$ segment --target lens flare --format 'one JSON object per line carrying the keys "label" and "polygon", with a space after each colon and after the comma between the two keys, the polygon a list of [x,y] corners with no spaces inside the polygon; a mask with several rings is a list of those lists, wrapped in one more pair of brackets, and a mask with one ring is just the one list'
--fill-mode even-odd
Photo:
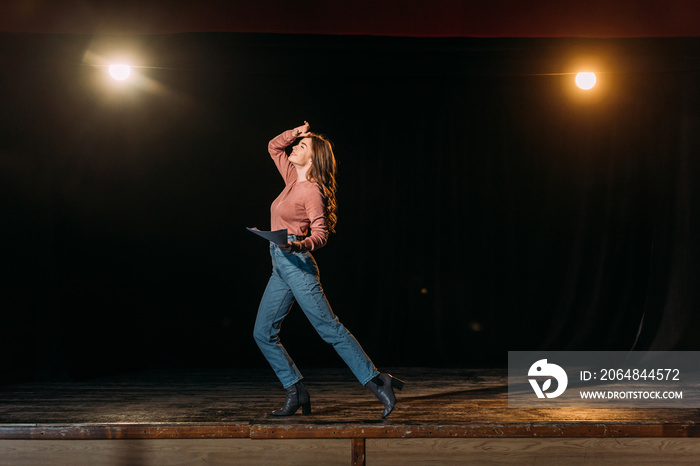
{"label": "lens flare", "polygon": [[584,90],[588,90],[594,87],[596,83],[596,78],[595,73],[591,72],[580,72],[576,75],[575,82],[578,87]]}
{"label": "lens flare", "polygon": [[126,80],[129,76],[131,72],[130,66],[122,64],[114,64],[109,66],[109,72],[112,77],[116,80],[121,81]]}

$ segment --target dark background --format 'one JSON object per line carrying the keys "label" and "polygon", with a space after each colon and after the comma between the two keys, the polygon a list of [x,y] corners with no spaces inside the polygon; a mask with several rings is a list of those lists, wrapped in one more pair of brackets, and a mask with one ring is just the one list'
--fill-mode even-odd
{"label": "dark background", "polygon": [[[0,206],[3,266],[0,354],[2,381],[77,379],[157,367],[266,366],[251,336],[256,309],[270,271],[266,242],[244,231],[247,225],[269,229],[269,205],[284,186],[266,152],[268,139],[307,120],[334,141],[339,165],[339,231],[317,255],[323,284],[333,308],[379,366],[504,366],[508,350],[698,350],[698,193],[700,126],[700,39],[432,38],[216,33],[150,35],[0,34]],[[321,341],[297,307],[285,323],[281,338],[300,367],[343,364],[332,349]],[[118,49],[142,65],[126,83],[112,82],[102,64]],[[595,65],[600,83],[589,93],[574,89],[572,73],[580,65]]]}
{"label": "dark background", "polygon": [[585,2],[574,0],[429,0],[355,0],[351,1],[303,0],[292,2],[284,0],[148,0],[5,0],[0,5],[0,31],[30,33],[131,34],[165,34],[187,32],[236,32],[419,37],[575,37],[598,38],[667,37],[700,37],[700,4],[695,0],[589,0]]}

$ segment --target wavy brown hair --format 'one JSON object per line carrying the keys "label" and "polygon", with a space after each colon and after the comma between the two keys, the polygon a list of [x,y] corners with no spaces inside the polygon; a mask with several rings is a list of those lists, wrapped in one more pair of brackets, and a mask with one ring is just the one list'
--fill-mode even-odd
{"label": "wavy brown hair", "polygon": [[316,181],[321,188],[325,203],[324,214],[329,233],[335,233],[335,228],[337,221],[337,206],[336,193],[337,189],[336,178],[337,166],[333,150],[332,143],[325,136],[314,133],[309,133],[307,137],[311,138],[312,158],[312,164],[307,174],[308,179]]}

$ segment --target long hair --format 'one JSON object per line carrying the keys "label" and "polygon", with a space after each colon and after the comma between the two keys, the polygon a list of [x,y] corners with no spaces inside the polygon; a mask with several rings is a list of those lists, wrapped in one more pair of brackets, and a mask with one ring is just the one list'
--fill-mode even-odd
{"label": "long hair", "polygon": [[329,233],[335,233],[335,228],[337,221],[337,206],[336,193],[337,189],[336,178],[337,166],[333,151],[332,144],[326,137],[315,133],[310,133],[307,137],[311,138],[312,158],[312,164],[307,174],[307,178],[316,181],[321,188],[325,203],[324,214]]}

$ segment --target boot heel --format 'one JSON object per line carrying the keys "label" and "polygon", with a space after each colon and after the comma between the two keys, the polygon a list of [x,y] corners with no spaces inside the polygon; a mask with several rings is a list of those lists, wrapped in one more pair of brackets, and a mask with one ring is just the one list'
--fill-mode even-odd
{"label": "boot heel", "polygon": [[405,383],[401,380],[390,375],[388,376],[390,377],[392,386],[399,390],[403,390],[401,389],[403,388]]}
{"label": "boot heel", "polygon": [[302,413],[303,415],[307,415],[311,414],[311,406],[310,402],[308,402],[301,405],[302,409]]}

